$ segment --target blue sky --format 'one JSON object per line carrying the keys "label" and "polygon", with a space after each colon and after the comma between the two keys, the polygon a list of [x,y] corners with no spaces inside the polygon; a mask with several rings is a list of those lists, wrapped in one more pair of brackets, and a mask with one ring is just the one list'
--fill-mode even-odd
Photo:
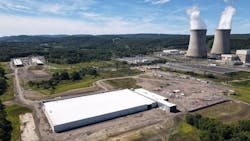
{"label": "blue sky", "polygon": [[220,16],[226,6],[232,6],[236,8],[237,12],[233,19],[233,24],[232,33],[249,33],[250,29],[250,0],[0,0],[0,16],[1,20],[0,25],[0,36],[26,34],[30,35],[53,34],[111,34],[144,33],[156,33],[179,34],[189,34],[189,18],[186,11],[193,6],[198,6],[201,12],[201,15],[207,26],[209,34],[213,34],[219,22]]}

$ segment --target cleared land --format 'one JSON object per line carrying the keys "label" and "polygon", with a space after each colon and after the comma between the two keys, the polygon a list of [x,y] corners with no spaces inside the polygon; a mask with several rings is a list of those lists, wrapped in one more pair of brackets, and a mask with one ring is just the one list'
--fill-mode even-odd
{"label": "cleared land", "polygon": [[217,119],[225,123],[229,123],[239,121],[239,120],[250,119],[250,106],[246,104],[233,102],[228,102],[221,104],[210,107],[196,112],[194,113],[202,114],[200,115],[205,116],[211,118]]}
{"label": "cleared land", "polygon": [[35,131],[35,125],[33,117],[31,113],[27,113],[19,116],[20,117],[21,127],[20,126],[21,130],[21,140],[24,141],[39,141],[39,139]]}
{"label": "cleared land", "polygon": [[[152,73],[151,78],[141,78],[143,77],[138,78],[138,83],[136,84],[143,87],[143,88],[157,93],[168,98],[171,103],[174,103],[178,105],[177,108],[181,111],[192,111],[201,108],[228,100],[225,96],[221,95],[223,91],[227,90],[227,87],[221,86],[209,81],[206,81],[185,75],[180,75],[173,73],[168,73],[159,71],[155,73],[154,72]],[[160,75],[160,80],[159,78]]]}
{"label": "cleared land", "polygon": [[20,126],[21,124],[20,125],[19,115],[27,113],[30,113],[31,111],[30,109],[17,105],[11,105],[13,106],[8,106],[6,107],[7,119],[8,120],[11,122],[11,125],[13,129],[12,130],[11,137],[11,141],[16,141],[20,140],[21,136]]}

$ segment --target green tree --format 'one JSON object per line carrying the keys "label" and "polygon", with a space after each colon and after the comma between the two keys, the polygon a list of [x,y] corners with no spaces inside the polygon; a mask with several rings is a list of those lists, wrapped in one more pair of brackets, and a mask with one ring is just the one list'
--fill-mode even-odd
{"label": "green tree", "polygon": [[81,80],[82,79],[79,72],[73,72],[71,76],[72,80],[76,81],[77,80]]}

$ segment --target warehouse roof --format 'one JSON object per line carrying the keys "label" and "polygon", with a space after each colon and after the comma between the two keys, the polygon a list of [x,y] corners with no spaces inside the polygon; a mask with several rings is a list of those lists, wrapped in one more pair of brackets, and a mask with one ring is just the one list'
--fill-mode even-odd
{"label": "warehouse roof", "polygon": [[157,94],[156,94],[144,89],[137,89],[134,91],[148,98],[153,100],[166,106],[171,107],[175,106],[177,105],[166,101],[168,99],[164,97]]}
{"label": "warehouse roof", "polygon": [[126,90],[122,90],[93,95],[80,97],[49,102],[44,103],[44,110],[45,110],[50,121],[54,126],[62,124],[80,120],[97,116],[115,112],[132,108],[145,105],[149,105],[155,103],[153,100],[151,100],[128,89],[124,89]]}
{"label": "warehouse roof", "polygon": [[144,89],[137,89],[134,91],[146,97],[155,101],[160,100],[165,100],[168,99],[164,97],[157,94],[151,92]]}

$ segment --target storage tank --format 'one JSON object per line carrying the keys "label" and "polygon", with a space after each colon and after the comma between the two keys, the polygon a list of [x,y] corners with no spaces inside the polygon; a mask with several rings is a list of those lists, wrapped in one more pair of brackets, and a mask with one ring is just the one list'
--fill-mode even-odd
{"label": "storage tank", "polygon": [[214,41],[211,51],[211,54],[221,55],[222,54],[230,54],[230,35],[231,29],[217,29],[215,34]]}
{"label": "storage tank", "polygon": [[205,29],[196,29],[194,30],[190,30],[190,38],[188,50],[186,56],[189,57],[201,58],[205,58],[207,57],[206,42],[206,34],[207,30]]}

